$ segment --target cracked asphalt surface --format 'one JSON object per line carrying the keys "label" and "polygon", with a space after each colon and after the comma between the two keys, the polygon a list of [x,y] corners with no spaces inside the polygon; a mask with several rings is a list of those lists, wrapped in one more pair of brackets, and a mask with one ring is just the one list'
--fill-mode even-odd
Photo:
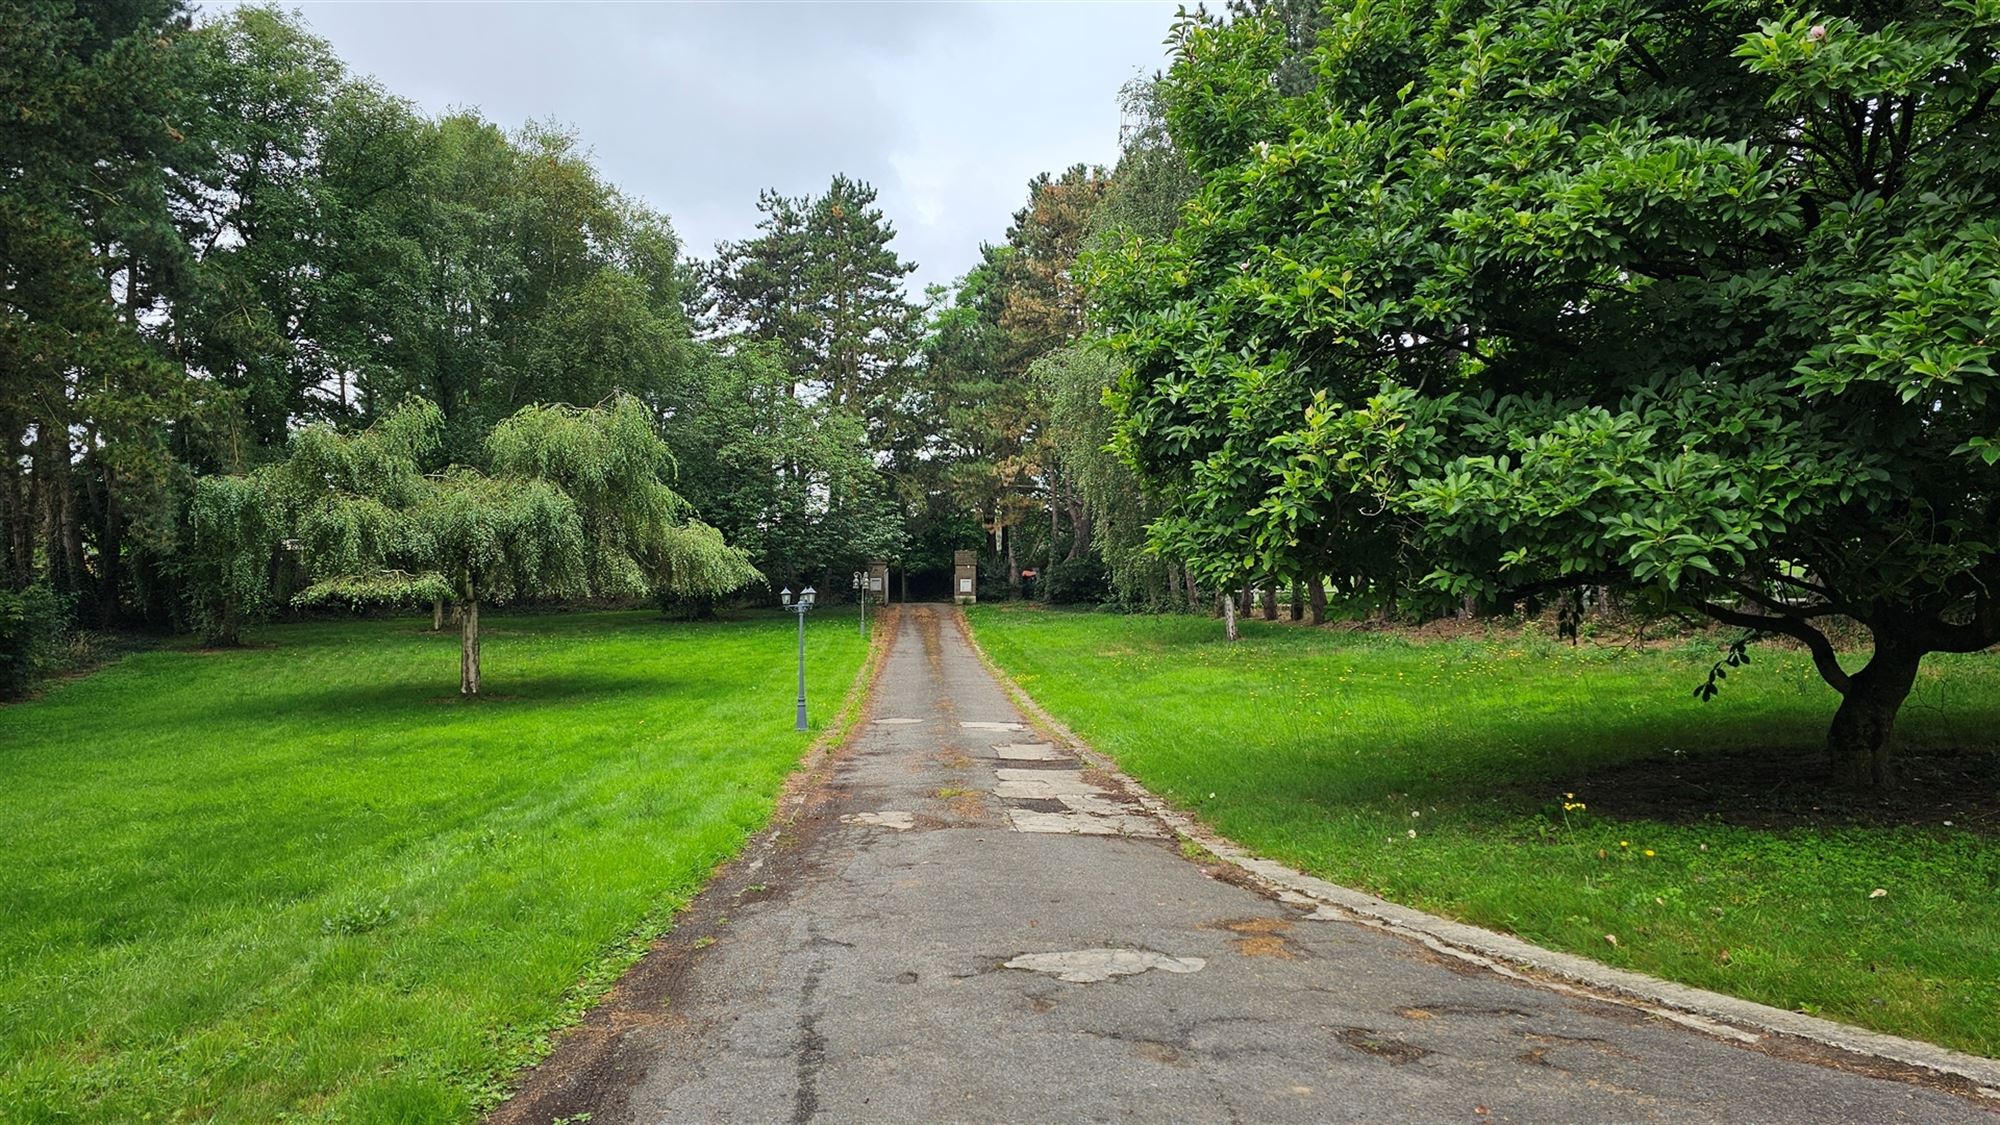
{"label": "cracked asphalt surface", "polygon": [[[1410,941],[1236,884],[1181,856],[1171,836],[1141,836],[1117,785],[1041,742],[974,654],[951,607],[904,607],[870,707],[821,795],[767,860],[750,858],[682,919],[678,947],[651,956],[496,1119],[545,1121],[587,1110],[593,1125],[615,1122],[1250,1121],[1789,1122],[1996,1121],[1978,1104],[1939,1090],[1745,1049],[1618,1006],[1538,988],[1441,956]],[[1016,771],[1048,770],[1049,785]]]}

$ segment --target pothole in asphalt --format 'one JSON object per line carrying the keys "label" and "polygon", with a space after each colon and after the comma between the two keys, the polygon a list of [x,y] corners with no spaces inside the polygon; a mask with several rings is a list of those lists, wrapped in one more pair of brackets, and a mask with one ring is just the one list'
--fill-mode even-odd
{"label": "pothole in asphalt", "polygon": [[1352,1049],[1387,1060],[1393,1065],[1402,1065],[1419,1060],[1432,1052],[1426,1049],[1365,1028],[1349,1027],[1340,1030],[1337,1034],[1341,1041]]}
{"label": "pothole in asphalt", "polygon": [[1289,920],[1273,918],[1247,918],[1226,921],[1216,924],[1236,935],[1229,942],[1241,954],[1248,957],[1269,957],[1289,960],[1297,958],[1301,954],[1286,933],[1293,925]]}
{"label": "pothole in asphalt", "polygon": [[912,717],[889,717],[872,720],[874,725],[881,725],[890,726],[920,724],[924,722],[924,718]]}
{"label": "pothole in asphalt", "polygon": [[903,831],[914,827],[914,814],[906,811],[883,811],[846,814],[840,818],[843,823],[886,828]]}
{"label": "pothole in asphalt", "polygon": [[1095,948],[1075,951],[1023,954],[1005,962],[1003,967],[1051,974],[1064,981],[1074,983],[1093,983],[1124,975],[1134,975],[1153,970],[1182,974],[1200,971],[1207,962],[1201,957],[1179,957],[1144,949]]}
{"label": "pothole in asphalt", "polygon": [[1026,724],[1015,722],[972,721],[961,721],[960,726],[965,729],[972,730],[1009,732],[1027,730]]}

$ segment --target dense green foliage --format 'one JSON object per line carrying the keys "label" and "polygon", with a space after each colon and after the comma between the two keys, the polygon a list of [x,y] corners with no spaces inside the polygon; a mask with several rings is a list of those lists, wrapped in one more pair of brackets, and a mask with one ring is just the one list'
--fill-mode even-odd
{"label": "dense green foliage", "polygon": [[62,598],[46,586],[37,584],[17,591],[0,589],[0,699],[12,698],[26,691],[40,675],[58,665],[59,651],[70,630],[69,610]]}
{"label": "dense green foliage", "polygon": [[[981,645],[1044,706],[1152,789],[1238,842],[1339,883],[1666,978],[1992,1056],[2000,1049],[2000,918],[1992,909],[2000,862],[1993,827],[1941,805],[1896,828],[1849,823],[1798,802],[1804,823],[1778,829],[1701,810],[1728,795],[1653,789],[1679,816],[1616,812],[1614,797],[1645,797],[1625,772],[1647,762],[1656,786],[1716,755],[1767,755],[1814,745],[1821,723],[1819,676],[1803,652],[1775,652],[1724,708],[1701,706],[1681,689],[1714,659],[1705,645],[1650,650],[1614,644],[1573,646],[1529,633],[1425,643],[1385,635],[1246,624],[1243,642],[1229,646],[1203,621],[978,607],[972,615]],[[1927,663],[1901,734],[1910,745],[2000,752],[2000,670],[1988,659],[1950,656]]]}
{"label": "dense green foliage", "polygon": [[[298,592],[279,545],[295,533],[339,554],[419,547],[375,542],[380,514],[352,504],[293,505],[321,525],[301,529],[253,503],[257,483],[315,426],[328,442],[380,422],[409,399],[433,404],[437,423],[404,487],[431,495],[430,513],[468,533],[502,499],[511,515],[556,530],[564,518],[536,496],[478,489],[467,472],[495,475],[488,435],[503,422],[560,446],[584,437],[561,420],[615,401],[625,431],[672,418],[679,441],[719,448],[740,419],[702,410],[728,347],[694,340],[682,308],[695,290],[667,219],[607,184],[570,133],[536,124],[511,135],[470,112],[431,118],[347,70],[292,14],[244,5],[194,20],[177,0],[100,4],[39,0],[0,11],[0,164],[10,185],[0,208],[0,425],[9,453],[0,484],[0,564],[9,589],[44,581],[91,623],[187,627],[228,643],[247,620]],[[748,571],[705,547],[714,537],[657,496],[613,513],[602,495],[578,495],[582,566],[573,587],[546,573],[548,589],[635,592],[661,578],[688,589],[733,590]],[[351,601],[415,590],[351,572],[360,556],[317,567]],[[593,487],[554,464],[532,475],[566,491]],[[637,553],[666,569],[642,575],[620,561]],[[416,479],[452,464],[468,471],[426,486]],[[673,462],[656,457],[656,487],[673,478]],[[819,566],[823,559],[790,557],[786,567]]]}
{"label": "dense green foliage", "polygon": [[[1217,579],[1335,574],[1378,589],[1415,576],[1450,594],[1503,599],[1565,587],[1610,586],[1808,644],[1844,702],[1828,737],[1846,778],[1887,782],[1889,729],[1925,652],[1976,651],[1999,641],[2000,407],[1991,360],[2000,332],[2000,109],[2000,10],[1982,0],[1773,11],[1753,4],[1523,3],[1469,8],[1367,0],[1324,8],[1307,81],[1279,80],[1299,46],[1277,15],[1183,19],[1163,95],[1174,139],[1205,181],[1172,239],[1131,241],[1099,259],[1098,294],[1131,373],[1118,385],[1119,446],[1167,506],[1155,537]],[[1875,634],[1875,659],[1850,672],[1833,660],[1823,621],[1857,619]]]}
{"label": "dense green foliage", "polygon": [[[0,820],[8,825],[8,862],[0,872],[0,1115],[12,1120],[277,1120],[283,1117],[405,1123],[466,1120],[501,1096],[510,1071],[545,1052],[548,1032],[575,1019],[764,820],[804,744],[792,727],[790,645],[793,620],[775,615],[701,627],[664,624],[648,613],[504,618],[490,624],[508,640],[491,678],[502,696],[475,710],[443,706],[436,670],[455,642],[398,622],[276,627],[249,635],[259,648],[143,653],[0,714]],[[808,624],[810,690],[825,722],[864,655],[851,621],[816,615]]]}
{"label": "dense green foliage", "polygon": [[[9,589],[44,581],[91,624],[184,628],[228,644],[248,620],[292,606],[302,586],[356,605],[432,590],[427,565],[363,575],[348,560],[303,574],[287,540],[380,558],[418,545],[378,542],[366,505],[320,504],[303,515],[340,524],[299,529],[251,502],[304,430],[352,436],[416,398],[437,408],[436,439],[417,460],[424,475],[456,465],[454,512],[485,510],[472,475],[522,475],[494,464],[489,433],[531,407],[540,426],[625,395],[645,408],[675,456],[661,479],[775,585],[817,583],[879,557],[937,575],[957,549],[984,545],[989,573],[1014,592],[1026,567],[1095,572],[1100,523],[1113,528],[1114,582],[1150,581],[1134,600],[1165,600],[1166,564],[1143,565],[1132,527],[1148,510],[1128,473],[1103,474],[1099,393],[1114,373],[1097,356],[1077,257],[1112,231],[1170,231],[1192,178],[1165,130],[1153,83],[1133,84],[1123,158],[1114,172],[1082,165],[1034,178],[1005,238],[956,289],[921,307],[904,290],[910,271],[872,186],[836,173],[820,194],[763,193],[759,229],[703,262],[686,260],[667,218],[608,184],[573,134],[542,123],[509,133],[471,111],[429,116],[348,69],[293,13],[249,5],[195,15],[179,0],[35,0],[0,13],[0,88],[11,111],[0,117],[6,315],[0,325],[0,430],[12,451],[0,480],[0,561]],[[634,590],[640,585],[597,536],[599,510],[583,510],[583,585],[548,572],[546,589]],[[668,601],[712,604],[734,572],[701,564],[706,532],[664,547],[710,592],[659,591]],[[1035,364],[1075,349],[1070,404],[1069,428],[1050,425],[1054,386]],[[558,533],[566,519],[524,493],[509,511]]]}

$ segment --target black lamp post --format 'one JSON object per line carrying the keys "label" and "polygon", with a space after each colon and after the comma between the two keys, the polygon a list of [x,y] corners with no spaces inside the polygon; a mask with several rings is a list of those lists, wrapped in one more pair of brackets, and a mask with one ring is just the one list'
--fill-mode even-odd
{"label": "black lamp post", "polygon": [[796,731],[808,731],[805,671],[805,641],[804,624],[805,614],[813,607],[816,592],[810,585],[798,593],[796,602],[788,586],[781,591],[781,602],[798,617],[798,689],[796,704]]}
{"label": "black lamp post", "polygon": [[869,586],[867,572],[854,572],[852,580],[852,586],[857,592],[859,603],[859,623],[860,636],[865,640],[867,635],[867,613]]}

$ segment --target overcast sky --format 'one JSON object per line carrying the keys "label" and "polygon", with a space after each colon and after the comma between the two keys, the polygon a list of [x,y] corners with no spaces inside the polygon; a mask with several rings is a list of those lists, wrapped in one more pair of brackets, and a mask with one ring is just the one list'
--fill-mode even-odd
{"label": "overcast sky", "polygon": [[472,106],[509,128],[537,118],[574,126],[612,183],[670,215],[689,253],[709,257],[716,241],[751,234],[759,189],[770,187],[792,195],[821,191],[836,171],[876,185],[902,256],[920,265],[911,286],[949,281],[975,264],[980,241],[999,241],[1033,174],[1083,162],[1110,164],[1116,157],[1119,88],[1131,78],[1161,69],[1175,3],[1146,0],[993,4],[903,3],[630,3],[304,0],[296,8],[351,67],[430,111]]}

